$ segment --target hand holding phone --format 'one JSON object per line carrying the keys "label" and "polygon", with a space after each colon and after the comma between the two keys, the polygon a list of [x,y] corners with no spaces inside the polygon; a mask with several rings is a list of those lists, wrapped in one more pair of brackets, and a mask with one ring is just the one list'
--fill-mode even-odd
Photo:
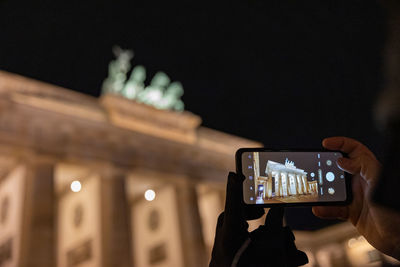
{"label": "hand holding phone", "polygon": [[241,148],[236,153],[236,160],[237,172],[245,177],[243,184],[243,200],[246,205],[260,205],[264,207],[283,206],[302,206],[311,205],[315,206],[326,205],[338,205],[351,203],[351,192],[350,179],[349,175],[339,168],[336,163],[338,159],[345,156],[342,152],[338,151],[314,150],[291,150],[293,151],[274,150],[263,148]]}
{"label": "hand holding phone", "polygon": [[[371,195],[376,184],[380,179],[379,175],[381,167],[380,163],[372,152],[364,145],[358,141],[347,137],[331,137],[323,140],[323,146],[328,149],[342,151],[348,154],[350,158],[344,158],[338,162],[340,168],[352,174],[352,191],[354,200],[347,206],[335,206],[313,207],[313,212],[317,217],[333,219],[334,218],[348,220],[356,227],[358,232],[365,237],[372,246],[384,253],[400,260],[400,213],[372,202]],[[385,194],[389,194],[392,192],[381,192]],[[395,175],[390,178],[397,179]],[[397,189],[393,189],[393,192]]]}
{"label": "hand holding phone", "polygon": [[239,267],[244,266],[302,266],[308,262],[306,254],[296,248],[294,235],[288,226],[283,227],[283,208],[278,208],[270,209],[266,217],[265,224],[250,233],[248,230],[248,223],[245,221],[261,217],[264,213],[263,207],[255,206],[245,209],[242,199],[242,187],[243,177],[231,172],[229,172],[226,196],[225,209],[218,219],[210,267],[235,266]]}

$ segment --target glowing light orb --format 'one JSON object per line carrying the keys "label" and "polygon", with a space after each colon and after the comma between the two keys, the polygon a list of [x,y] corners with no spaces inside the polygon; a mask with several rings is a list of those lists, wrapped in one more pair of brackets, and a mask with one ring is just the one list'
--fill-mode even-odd
{"label": "glowing light orb", "polygon": [[144,196],[147,201],[153,201],[155,198],[156,194],[154,190],[150,189],[148,189],[147,191],[146,189]]}
{"label": "glowing light orb", "polygon": [[76,192],[82,191],[81,190],[82,186],[80,182],[78,181],[73,181],[70,186],[71,191]]}

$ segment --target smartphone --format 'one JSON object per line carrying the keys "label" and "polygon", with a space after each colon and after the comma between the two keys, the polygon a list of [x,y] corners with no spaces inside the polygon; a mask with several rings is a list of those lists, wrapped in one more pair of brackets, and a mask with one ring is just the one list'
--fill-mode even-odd
{"label": "smartphone", "polygon": [[352,199],[350,175],[339,168],[336,163],[338,158],[347,156],[339,151],[315,150],[275,150],[263,148],[241,148],[236,153],[236,165],[238,174],[242,174],[245,178],[243,185],[243,200],[246,205],[260,205],[264,207],[283,206],[305,206],[336,205],[345,205],[350,203]]}

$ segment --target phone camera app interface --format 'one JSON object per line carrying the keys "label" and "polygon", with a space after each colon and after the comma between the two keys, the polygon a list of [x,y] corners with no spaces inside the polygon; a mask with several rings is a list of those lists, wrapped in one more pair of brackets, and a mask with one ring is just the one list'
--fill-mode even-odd
{"label": "phone camera app interface", "polygon": [[336,163],[337,159],[343,156],[340,152],[246,152],[242,154],[242,171],[246,178],[244,182],[244,201],[248,204],[292,203],[298,203],[332,201],[346,201],[346,188],[345,175],[343,171],[339,169]]}

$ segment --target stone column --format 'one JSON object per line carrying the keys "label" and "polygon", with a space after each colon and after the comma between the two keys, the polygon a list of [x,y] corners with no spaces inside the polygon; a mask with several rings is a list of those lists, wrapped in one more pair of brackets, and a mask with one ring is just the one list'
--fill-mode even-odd
{"label": "stone column", "polygon": [[283,179],[284,179],[283,175],[280,171],[279,174],[279,196],[282,197],[284,193],[283,183]]}
{"label": "stone column", "polygon": [[308,194],[309,193],[309,189],[307,177],[304,175],[300,176],[302,177],[303,183],[304,194]]}
{"label": "stone column", "polygon": [[289,176],[290,188],[290,195],[297,195],[297,186],[296,177],[294,173],[289,173],[288,176]]}
{"label": "stone column", "polygon": [[266,197],[266,193],[268,188],[267,187],[267,182],[265,179],[263,182],[264,191],[263,189],[263,199],[267,198]]}
{"label": "stone column", "polygon": [[270,172],[268,172],[268,177],[267,186],[268,190],[267,191],[267,197],[270,198],[272,197],[272,173]]}
{"label": "stone column", "polygon": [[283,179],[284,183],[282,183],[283,192],[283,196],[286,197],[289,195],[289,187],[288,174],[286,172],[282,172],[281,174],[282,176],[282,181]]}
{"label": "stone column", "polygon": [[[105,162],[95,162],[59,162],[56,167],[57,217],[57,263],[52,266],[86,266],[111,267],[115,266],[128,267],[132,266],[129,212],[125,189],[125,179],[122,171]],[[76,191],[71,190],[70,185],[73,180],[78,180],[82,187]]]}
{"label": "stone column", "polygon": [[314,182],[310,182],[309,185],[309,190],[311,194],[313,194],[317,191],[316,190],[317,181],[312,181]]}
{"label": "stone column", "polygon": [[278,172],[275,177],[275,196],[279,197],[282,196],[283,193],[282,188],[282,181],[281,174],[282,173]]}
{"label": "stone column", "polygon": [[23,203],[23,216],[20,264],[17,266],[28,267],[50,267],[55,266],[55,224],[54,217],[55,204],[54,183],[53,177],[54,173],[53,163],[49,160],[33,156],[26,160],[25,195],[25,199]]}
{"label": "stone column", "polygon": [[102,247],[103,267],[112,267],[116,266],[123,267],[132,267],[131,244],[130,211],[127,198],[127,193],[125,189],[125,178],[123,174],[116,170],[112,169],[101,177],[101,217],[102,223],[101,227],[102,237]]}
{"label": "stone column", "polygon": [[202,231],[200,215],[198,205],[196,186],[187,181],[177,185],[177,197],[179,213],[179,218],[181,229],[182,243],[185,266],[198,267],[204,267],[209,263],[207,262],[206,249]]}
{"label": "stone column", "polygon": [[295,176],[298,184],[298,192],[299,194],[303,194],[303,185],[301,176],[299,174],[295,174],[297,175]]}
{"label": "stone column", "polygon": [[291,173],[287,173],[288,187],[288,194],[289,196],[294,194],[293,190],[294,184],[293,185],[292,180],[293,176],[292,178]]}

